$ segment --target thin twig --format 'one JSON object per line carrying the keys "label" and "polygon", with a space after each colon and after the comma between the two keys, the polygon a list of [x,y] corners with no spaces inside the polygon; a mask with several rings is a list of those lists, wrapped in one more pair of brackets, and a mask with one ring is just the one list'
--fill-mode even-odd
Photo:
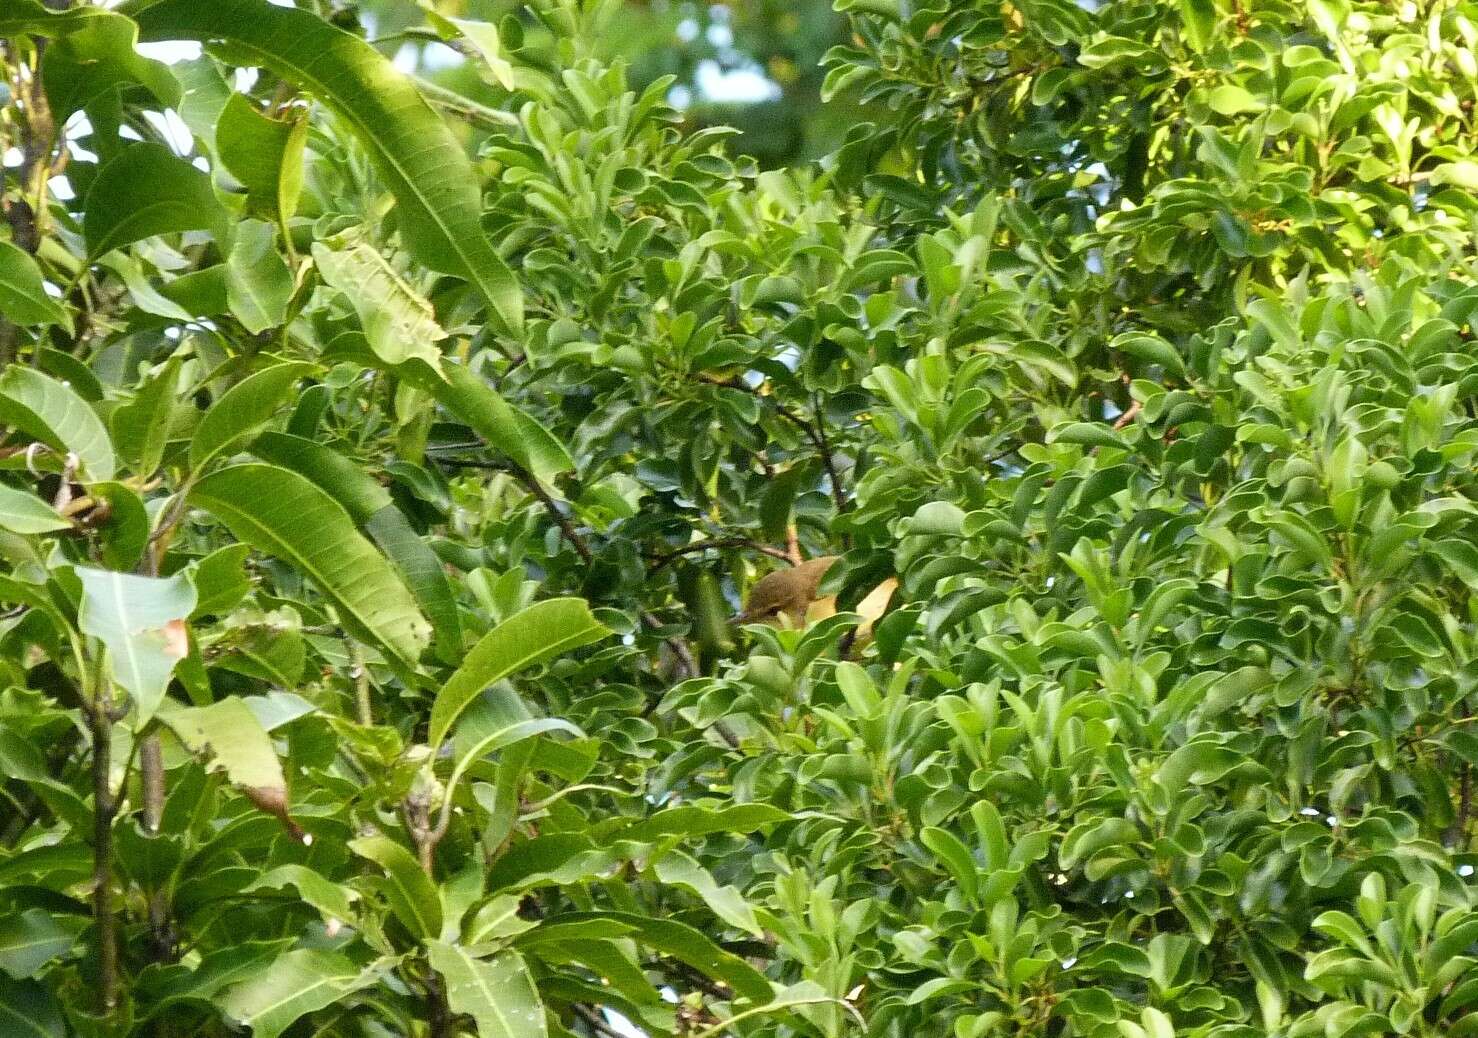
{"label": "thin twig", "polygon": [[112,824],[116,808],[110,785],[113,718],[107,701],[100,689],[89,710],[93,740],[94,820],[94,844],[93,899],[98,951],[98,1002],[101,1017],[111,1017],[117,1005],[118,970],[117,923],[113,901],[113,853]]}
{"label": "thin twig", "polygon": [[[594,563],[594,553],[589,543],[577,529],[559,505],[531,472],[512,462],[483,462],[466,459],[437,459],[444,463],[463,466],[495,469],[509,473],[534,496],[539,500],[552,520],[556,523],[563,537],[587,566]],[[698,676],[699,669],[690,649],[679,637],[669,637],[665,642],[678,661],[686,677]],[[652,629],[660,629],[662,623],[653,613],[643,609],[638,612],[642,622]]]}
{"label": "thin twig", "polygon": [[487,129],[502,130],[519,127],[519,122],[516,115],[483,105],[455,91],[442,87],[423,78],[417,78],[416,86],[425,98],[433,105],[463,117],[473,124]]}
{"label": "thin twig", "polygon": [[605,1022],[598,1012],[581,1004],[575,1003],[570,1008],[597,1034],[607,1038],[625,1038],[622,1034]]}
{"label": "thin twig", "polygon": [[798,427],[816,450],[828,475],[832,497],[838,512],[848,511],[850,504],[842,485],[838,469],[818,411],[814,425],[772,396],[740,380],[727,380],[701,374],[697,378],[707,384],[746,392],[769,404],[776,413]]}
{"label": "thin twig", "polygon": [[654,573],[683,556],[699,552],[734,547],[746,548],[783,561],[791,562],[791,556],[785,551],[742,536],[728,536],[711,538],[681,546],[659,555],[654,556],[650,572]]}

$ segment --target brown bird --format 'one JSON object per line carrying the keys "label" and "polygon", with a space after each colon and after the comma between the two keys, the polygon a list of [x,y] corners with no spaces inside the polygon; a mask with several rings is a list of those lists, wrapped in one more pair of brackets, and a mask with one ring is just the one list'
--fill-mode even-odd
{"label": "brown bird", "polygon": [[736,619],[741,623],[761,622],[777,623],[782,615],[795,627],[809,622],[835,613],[835,598],[831,595],[819,603],[816,596],[819,584],[838,556],[822,556],[789,568],[774,571],[759,579],[750,590],[745,609]]}
{"label": "brown bird", "polygon": [[[838,556],[823,556],[792,567],[771,572],[757,581],[750,591],[746,608],[735,620],[740,623],[760,622],[775,625],[786,623],[793,627],[805,627],[834,615],[836,611],[836,596],[817,597],[818,586]],[[886,611],[898,586],[897,578],[889,577],[869,592],[853,609],[863,618],[852,634],[849,644],[852,650],[859,650],[871,642],[874,626]]]}

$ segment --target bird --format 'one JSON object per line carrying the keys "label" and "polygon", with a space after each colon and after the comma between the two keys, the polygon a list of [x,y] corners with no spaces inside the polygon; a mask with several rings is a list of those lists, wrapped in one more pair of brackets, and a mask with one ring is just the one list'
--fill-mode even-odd
{"label": "bird", "polygon": [[[836,614],[836,595],[817,598],[819,585],[839,556],[828,555],[809,560],[788,568],[774,571],[759,579],[750,590],[745,609],[735,618],[738,623],[766,623],[779,626],[782,617],[793,627],[807,626]],[[896,577],[888,577],[866,594],[853,609],[862,619],[853,636],[853,642],[859,648],[870,641],[874,624],[885,612],[898,586]]]}
{"label": "bird", "polygon": [[814,558],[790,567],[773,571],[760,578],[750,590],[744,609],[735,619],[740,623],[779,623],[782,615],[795,627],[835,614],[835,595],[817,601],[817,591],[823,577],[840,556],[828,555]]}

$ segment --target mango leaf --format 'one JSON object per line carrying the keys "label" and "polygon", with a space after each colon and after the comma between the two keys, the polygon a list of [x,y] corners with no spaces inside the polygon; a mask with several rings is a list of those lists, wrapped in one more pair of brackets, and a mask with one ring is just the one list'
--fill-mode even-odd
{"label": "mango leaf", "polygon": [[0,969],[18,981],[33,977],[51,960],[67,952],[77,940],[78,927],[63,927],[44,909],[32,908],[24,911],[10,912],[0,919]]}
{"label": "mango leaf", "polygon": [[[56,1000],[46,988],[35,982],[14,980],[0,973],[0,1031],[12,1038],[64,1038],[69,1033]],[[0,29],[5,20],[0,19]]]}
{"label": "mango leaf", "polygon": [[398,203],[402,233],[410,250],[429,268],[471,280],[488,300],[505,332],[517,339],[523,326],[523,299],[517,280],[487,239],[481,227],[482,207],[478,179],[460,144],[415,89],[411,81],[367,43],[307,12],[276,6],[264,0],[219,0],[205,5],[192,0],[164,0],[140,11],[137,18],[144,39],[224,39],[271,70],[310,91],[354,129],[362,145],[371,153]]}
{"label": "mango leaf", "polygon": [[346,509],[356,524],[362,527],[380,510],[394,505],[389,492],[353,461],[329,447],[308,438],[269,430],[261,434],[251,444],[250,449],[253,454],[267,462],[298,473],[326,491]]}
{"label": "mango leaf", "polygon": [[195,606],[195,589],[183,573],[167,578],[146,577],[78,566],[75,571],[82,584],[83,592],[78,621],[81,632],[100,639],[108,649],[107,663],[114,682],[132,695],[137,727],[143,727],[159,707],[176,663],[189,653],[185,621]]}
{"label": "mango leaf", "polygon": [[209,759],[212,769],[217,768],[224,772],[231,783],[242,788],[274,791],[280,795],[285,794],[285,780],[283,771],[270,737],[252,710],[239,697],[231,696],[204,707],[187,707],[168,701],[161,704],[157,713],[159,720],[171,729],[188,749]]}
{"label": "mango leaf", "polygon": [[28,367],[12,364],[0,374],[0,424],[9,425],[63,453],[75,454],[81,463],[84,476],[89,479],[108,480],[114,476],[114,458],[112,446],[104,425],[88,403],[66,385]]}
{"label": "mango leaf", "polygon": [[243,894],[258,890],[296,889],[303,901],[313,906],[327,920],[351,921],[353,917],[352,902],[359,897],[356,891],[328,879],[318,872],[302,865],[288,864],[271,869],[244,888]]}
{"label": "mango leaf", "polygon": [[544,1038],[548,1033],[544,1010],[522,957],[515,951],[502,951],[487,959],[475,958],[463,947],[433,940],[426,943],[430,965],[445,978],[448,1002],[452,1010],[473,1017],[480,1038]]}
{"label": "mango leaf", "polygon": [[229,235],[226,213],[214,195],[209,176],[158,143],[142,142],[127,146],[100,167],[84,202],[83,229],[90,257],[96,258],[110,251],[153,236],[190,230],[208,230],[222,243]]}
{"label": "mango leaf", "polygon": [[322,949],[304,948],[283,953],[252,978],[229,989],[219,1005],[225,1014],[241,1026],[251,1028],[253,1038],[275,1038],[294,1022],[306,1014],[333,1004],[348,995],[379,981],[382,971],[377,965],[361,968],[340,953]]}
{"label": "mango leaf", "polygon": [[445,796],[449,800],[466,769],[478,760],[499,749],[538,735],[559,732],[581,739],[585,735],[579,728],[562,719],[533,717],[515,693],[505,688],[492,690],[476,699],[464,715],[455,735],[455,763],[453,771],[446,783]]}
{"label": "mango leaf", "polygon": [[625,923],[633,928],[632,938],[658,951],[671,956],[712,978],[727,984],[740,996],[754,1002],[767,1002],[773,994],[770,982],[742,958],[719,947],[707,936],[695,928],[673,920],[616,912],[565,913],[552,920],[562,923],[576,923],[586,920],[613,920]]}
{"label": "mango leaf", "polygon": [[481,378],[462,365],[445,358],[440,365],[440,378],[418,364],[408,364],[400,373],[434,396],[443,407],[465,423],[482,439],[542,482],[548,482],[558,475],[574,469],[574,462],[564,447],[532,417],[510,404]]}
{"label": "mango leaf", "polygon": [[438,694],[432,706],[428,742],[434,748],[440,745],[462,711],[488,686],[520,670],[603,637],[611,632],[594,619],[586,602],[576,598],[559,598],[536,603],[518,612],[486,634],[468,654],[461,667],[451,676]]}
{"label": "mango leaf", "polygon": [[275,231],[271,225],[258,220],[245,220],[238,225],[225,266],[227,297],[231,312],[250,333],[258,334],[283,324],[294,290],[293,274],[275,247]]}
{"label": "mango leaf", "polygon": [[0,484],[0,528],[24,535],[39,534],[69,528],[71,524],[50,505],[30,493]]}
{"label": "mango leaf", "polygon": [[435,344],[446,337],[446,332],[437,324],[432,306],[395,272],[375,248],[363,241],[357,241],[334,249],[316,241],[313,246],[314,263],[325,282],[350,300],[359,316],[367,342],[377,357],[387,365],[398,365],[414,357],[422,359],[434,369],[440,370],[441,356]]}
{"label": "mango leaf", "polygon": [[8,0],[4,10],[0,15],[0,35],[32,34],[47,37],[55,37],[77,29],[95,17],[107,15],[102,9],[91,7],[73,8],[67,11],[56,11],[49,8],[40,0]]}
{"label": "mango leaf", "polygon": [[88,21],[49,47],[42,68],[42,81],[53,117],[59,125],[103,95],[137,83],[144,86],[163,107],[172,107],[180,101],[180,86],[165,63],[140,55],[135,49],[138,33],[137,25],[129,18],[112,12]]}
{"label": "mango leaf", "polygon": [[342,622],[355,633],[380,644],[406,663],[413,663],[429,638],[429,626],[420,614],[412,596],[383,558],[355,529],[349,514],[325,492],[297,473],[270,465],[246,464],[221,469],[197,483],[190,500],[218,516],[239,539],[296,566],[333,602]]}
{"label": "mango leaf", "polygon": [[413,528],[397,506],[388,505],[372,515],[363,524],[362,528],[391,561],[426,614],[435,634],[435,651],[440,658],[449,663],[461,660],[464,641],[458,607],[444,565],[431,548]]}
{"label": "mango leaf", "polygon": [[46,293],[40,268],[30,255],[10,242],[0,242],[0,316],[19,327],[34,327],[60,323],[70,334],[72,328],[70,314],[61,304]]}
{"label": "mango leaf", "polygon": [[222,164],[247,190],[247,211],[284,220],[295,213],[301,192],[304,151],[309,127],[305,112],[296,109],[287,119],[272,118],[244,95],[232,93],[222,106],[214,127],[215,148]]}
{"label": "mango leaf", "polygon": [[112,413],[111,426],[118,453],[141,475],[151,475],[158,469],[166,449],[170,429],[174,415],[181,363],[179,357],[171,357],[157,373],[138,387],[133,400],[117,407]]}
{"label": "mango leaf", "polygon": [[190,577],[197,591],[197,602],[190,619],[210,615],[220,615],[235,607],[250,590],[250,582],[244,570],[244,563],[251,548],[242,544],[232,544],[218,549],[200,560],[194,567]]}
{"label": "mango leaf", "polygon": [[290,938],[242,942],[202,955],[198,966],[192,969],[182,964],[173,965],[160,970],[141,974],[138,981],[138,992],[148,1004],[148,1015],[156,1015],[162,1010],[181,1001],[193,1000],[207,1002],[213,999],[221,990],[261,972],[292,942]]}
{"label": "mango leaf", "polygon": [[412,854],[402,846],[385,837],[375,836],[350,840],[348,846],[355,853],[381,866],[385,873],[383,889],[392,911],[412,934],[420,938],[431,938],[441,933],[443,912],[440,892]]}
{"label": "mango leaf", "polygon": [[386,554],[425,612],[436,634],[436,653],[449,663],[460,659],[463,639],[458,608],[443,565],[425,541],[418,535],[384,488],[352,461],[332,449],[307,438],[276,432],[265,432],[252,442],[251,451],[263,460],[297,472],[327,492],[347,510],[355,522]]}
{"label": "mango leaf", "polygon": [[445,20],[457,29],[483,60],[494,81],[508,91],[516,89],[515,69],[504,56],[497,26],[489,22],[464,19],[449,18]]}
{"label": "mango leaf", "polygon": [[295,384],[313,366],[299,362],[289,362],[271,366],[248,376],[221,395],[206,412],[195,432],[190,445],[191,465],[197,472],[218,454],[244,442],[269,421],[287,397]]}

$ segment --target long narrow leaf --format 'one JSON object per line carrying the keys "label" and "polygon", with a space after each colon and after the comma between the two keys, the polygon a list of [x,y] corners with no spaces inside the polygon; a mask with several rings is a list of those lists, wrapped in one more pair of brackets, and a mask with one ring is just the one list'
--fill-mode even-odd
{"label": "long narrow leaf", "polygon": [[375,548],[356,530],[349,513],[328,494],[295,472],[269,465],[247,464],[223,468],[197,483],[190,500],[219,517],[238,538],[297,567],[335,604],[341,619],[353,632],[377,642],[407,663],[414,663],[429,639],[430,630],[409,591]]}
{"label": "long narrow leaf", "polygon": [[473,168],[459,143],[407,78],[369,44],[307,12],[276,6],[264,0],[163,0],[141,10],[137,16],[143,40],[225,39],[276,73],[305,87],[351,126],[372,155],[399,203],[402,229],[408,245],[428,267],[471,280],[488,299],[505,330],[515,338],[522,332],[522,293],[516,279],[489,242],[481,227],[481,198]]}

